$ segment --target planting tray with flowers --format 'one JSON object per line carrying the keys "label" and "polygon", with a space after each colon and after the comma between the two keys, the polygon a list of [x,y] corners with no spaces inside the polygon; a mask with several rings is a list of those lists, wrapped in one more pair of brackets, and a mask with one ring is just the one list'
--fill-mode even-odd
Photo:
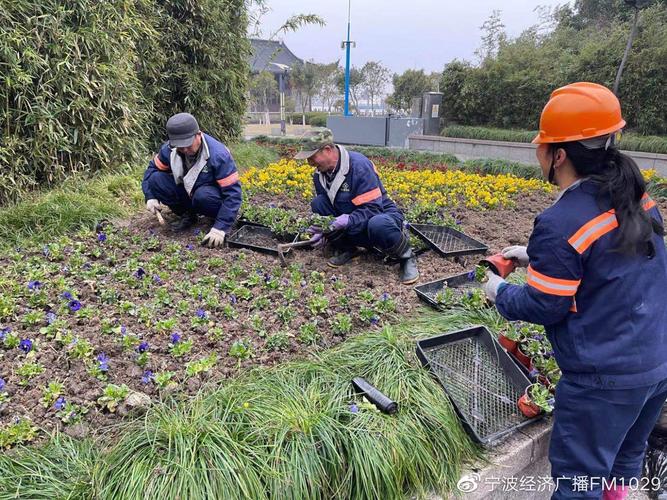
{"label": "planting tray with flowers", "polygon": [[481,284],[485,278],[485,268],[482,266],[476,266],[473,270],[415,286],[414,289],[418,297],[423,301],[432,307],[438,310],[444,310],[456,307],[479,308],[488,306],[486,298],[481,288]]}

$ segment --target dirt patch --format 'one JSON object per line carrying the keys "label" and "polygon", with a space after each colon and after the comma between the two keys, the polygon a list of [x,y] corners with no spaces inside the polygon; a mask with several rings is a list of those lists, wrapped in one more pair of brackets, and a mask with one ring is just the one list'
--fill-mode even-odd
{"label": "dirt patch", "polygon": [[[0,423],[7,424],[25,416],[44,429],[63,428],[78,435],[94,432],[131,410],[122,400],[113,414],[98,401],[108,384],[124,385],[155,400],[171,393],[194,394],[206,383],[213,383],[258,365],[270,365],[337,344],[350,335],[379,327],[396,316],[411,316],[421,305],[411,286],[402,286],[398,280],[398,264],[387,265],[379,254],[367,253],[340,269],[328,267],[326,250],[294,250],[287,255],[288,268],[281,267],[277,257],[240,249],[208,249],[198,244],[211,222],[201,218],[197,226],[183,233],[174,233],[146,214],[102,228],[102,233],[83,233],[40,248],[19,250],[0,259],[0,305],[10,304],[15,310],[0,325],[17,338],[34,342],[28,353],[0,341],[0,378],[5,379],[9,401],[0,405]],[[461,230],[497,251],[508,244],[527,243],[534,216],[551,203],[549,195],[533,194],[519,200],[516,207],[480,212],[462,208],[453,210]],[[445,259],[430,251],[419,256],[420,284],[468,270],[479,260],[479,256]],[[253,201],[308,211],[307,200],[276,200],[257,196]],[[73,403],[83,414],[65,425],[58,404]],[[45,388],[53,381],[64,385],[55,397],[45,399]],[[27,377],[25,365],[41,366],[42,371]],[[158,375],[172,380],[157,382]],[[72,300],[81,303],[78,312]],[[174,343],[173,332],[181,337]]]}

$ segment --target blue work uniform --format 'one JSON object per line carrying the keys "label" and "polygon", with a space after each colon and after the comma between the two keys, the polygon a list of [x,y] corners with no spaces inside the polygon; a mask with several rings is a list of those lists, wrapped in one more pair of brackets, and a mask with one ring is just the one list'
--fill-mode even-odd
{"label": "blue work uniform", "polygon": [[[384,251],[394,248],[401,242],[404,217],[393,201],[389,197],[378,175],[374,165],[368,158],[358,152],[348,152],[342,146],[336,146],[340,153],[339,160],[335,170],[330,176],[316,172],[313,177],[316,195],[311,204],[312,211],[322,216],[338,216],[344,214],[350,214],[349,223],[342,237],[335,241],[334,245],[341,248],[361,247],[378,249]],[[349,153],[349,163],[345,158]]]}
{"label": "blue work uniform", "polygon": [[168,206],[175,213],[179,215],[189,210],[215,219],[214,228],[228,232],[236,219],[242,202],[242,192],[237,169],[231,153],[226,146],[207,134],[202,134],[202,145],[198,156],[193,165],[188,168],[184,157],[166,143],[162,145],[157,155],[150,161],[142,182],[142,189],[146,199],[155,199]]}
{"label": "blue work uniform", "polygon": [[[562,374],[555,396],[555,417],[549,455],[552,466],[552,475],[559,486],[553,498],[600,498],[602,479],[628,480],[639,475],[648,437],[667,396],[667,259],[662,235],[653,234],[653,249],[640,249],[636,256],[628,256],[616,251],[618,222],[609,197],[599,192],[599,185],[589,179],[576,183],[563,193],[557,202],[537,217],[527,250],[530,264],[527,273],[527,284],[523,286],[504,284],[498,289],[496,304],[499,312],[508,320],[521,320],[544,325]],[[655,203],[648,195],[643,195],[642,206],[649,216],[662,223],[662,219]],[[581,476],[591,478],[591,487],[583,492]]]}

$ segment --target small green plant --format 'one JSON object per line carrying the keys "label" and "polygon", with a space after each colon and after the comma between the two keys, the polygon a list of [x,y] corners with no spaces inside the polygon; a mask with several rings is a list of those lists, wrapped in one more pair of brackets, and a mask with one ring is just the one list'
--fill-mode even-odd
{"label": "small green plant", "polygon": [[351,316],[347,314],[342,314],[337,314],[332,323],[332,329],[334,334],[339,335],[345,335],[349,334],[352,328],[352,320]]}
{"label": "small green plant", "polygon": [[61,383],[53,381],[43,388],[42,392],[42,396],[40,402],[45,409],[51,407],[62,394],[65,386]]}
{"label": "small green plant", "polygon": [[44,367],[40,363],[30,360],[29,360],[19,365],[16,369],[16,375],[20,376],[19,385],[21,386],[25,386],[29,384],[30,380],[34,377],[39,375],[44,372]]}
{"label": "small green plant", "polygon": [[279,319],[286,325],[293,319],[296,317],[297,313],[291,306],[287,305],[285,306],[281,306],[276,309],[276,314]]}
{"label": "small green plant", "polygon": [[175,372],[167,371],[159,372],[155,373],[153,378],[154,382],[159,388],[163,389],[171,385],[175,385],[175,382],[172,382],[173,377],[175,376]]}
{"label": "small green plant", "polygon": [[27,419],[20,419],[19,421],[4,425],[0,429],[0,449],[8,449],[18,444],[21,444],[33,441],[36,437],[38,432],[38,428],[32,425],[31,421]]}
{"label": "small green plant", "polygon": [[322,314],[326,311],[329,306],[329,300],[326,296],[322,295],[317,295],[312,297],[308,302],[308,308],[313,315],[317,315]]}
{"label": "small green plant", "polygon": [[360,291],[357,295],[359,299],[370,304],[374,301],[374,298],[373,293],[367,290],[362,290],[364,291]]}
{"label": "small green plant", "polygon": [[166,318],[156,322],[154,326],[155,330],[159,333],[163,334],[174,330],[177,326],[177,320],[174,318]]}
{"label": "small green plant", "polygon": [[91,357],[94,351],[94,349],[90,342],[87,339],[75,338],[71,343],[68,350],[68,356],[73,359],[86,359]]}
{"label": "small green plant", "polygon": [[285,350],[289,347],[290,343],[289,334],[282,332],[278,332],[267,337],[265,345],[266,349],[270,351]]}
{"label": "small green plant", "polygon": [[243,360],[250,358],[253,354],[251,342],[247,338],[242,340],[238,340],[233,343],[229,350],[229,355],[237,359],[239,364]]}
{"label": "small green plant", "polygon": [[60,419],[65,425],[73,424],[81,421],[84,415],[89,411],[87,407],[82,405],[78,405],[68,401],[66,401],[60,410],[56,413],[56,417]]}
{"label": "small green plant", "polygon": [[24,315],[22,320],[23,324],[29,327],[31,326],[35,326],[39,324],[44,320],[44,316],[43,312],[39,311],[30,311]]}
{"label": "small green plant", "polygon": [[553,411],[554,400],[553,396],[546,387],[541,384],[538,383],[530,385],[527,391],[529,397],[532,402],[542,410],[547,413],[549,413]]}
{"label": "small green plant", "polygon": [[109,412],[114,413],[119,405],[128,395],[130,391],[128,387],[124,384],[121,385],[109,384],[103,389],[103,395],[98,398],[97,402],[103,409],[107,409]]}
{"label": "small green plant", "polygon": [[309,345],[315,344],[319,339],[320,336],[318,331],[318,327],[316,322],[304,323],[299,329],[298,339],[301,343]]}
{"label": "small green plant", "polygon": [[175,343],[169,344],[170,345],[169,349],[172,356],[178,358],[190,353],[193,347],[193,339],[189,339],[185,341],[181,340]]}
{"label": "small green plant", "polygon": [[217,362],[217,353],[212,353],[205,357],[198,360],[192,361],[186,364],[186,374],[189,376],[193,376],[203,372],[208,372],[214,367]]}

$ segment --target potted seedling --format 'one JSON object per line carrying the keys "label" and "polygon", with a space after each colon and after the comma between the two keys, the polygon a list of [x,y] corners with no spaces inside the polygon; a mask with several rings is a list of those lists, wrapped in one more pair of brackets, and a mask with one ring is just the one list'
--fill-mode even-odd
{"label": "potted seedling", "polygon": [[515,354],[518,346],[518,342],[521,338],[520,334],[513,324],[509,323],[499,332],[498,340],[502,347],[506,349],[507,352]]}
{"label": "potted seedling", "polygon": [[522,414],[528,418],[533,418],[539,415],[543,412],[550,413],[553,411],[554,399],[548,388],[539,383],[535,383],[528,386],[523,394],[519,399],[517,403]]}

